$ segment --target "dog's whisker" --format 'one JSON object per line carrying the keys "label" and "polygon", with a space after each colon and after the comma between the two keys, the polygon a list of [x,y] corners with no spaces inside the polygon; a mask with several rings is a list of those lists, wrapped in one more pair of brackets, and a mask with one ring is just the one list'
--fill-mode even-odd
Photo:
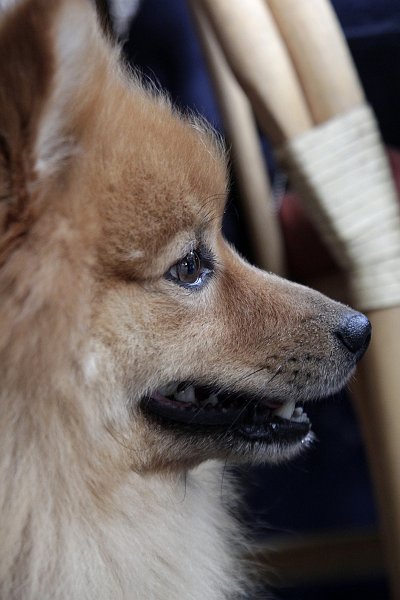
{"label": "dog's whisker", "polygon": [[240,419],[246,411],[250,405],[252,401],[250,397],[245,403],[228,428],[226,432],[227,434],[230,433],[235,425]]}
{"label": "dog's whisker", "polygon": [[282,370],[282,365],[279,365],[279,366],[273,376],[269,379],[267,383],[271,383],[274,379]]}
{"label": "dog's whisker", "polygon": [[221,498],[223,495],[223,487],[225,474],[227,467],[228,457],[226,457],[223,468],[222,472],[221,481],[221,486],[220,490]]}
{"label": "dog's whisker", "polygon": [[130,444],[128,445],[123,442],[112,429],[112,428],[106,425],[105,428],[106,430],[109,434],[114,440],[116,442],[125,449],[129,451],[129,453],[132,453],[138,456],[142,455],[143,453],[138,449],[134,447]]}
{"label": "dog's whisker", "polygon": [[[238,378],[229,384],[229,388],[233,389],[236,385],[262,371],[266,369],[267,368],[263,366],[253,371]],[[220,394],[227,386],[222,386],[216,391],[216,395]]]}
{"label": "dog's whisker", "polygon": [[[236,416],[234,420],[230,426],[227,431],[228,434],[241,417],[253,400],[252,398],[249,398],[243,407],[240,411]],[[269,379],[267,383],[270,383],[278,374],[281,370],[283,365],[279,365],[279,366],[273,376]]]}

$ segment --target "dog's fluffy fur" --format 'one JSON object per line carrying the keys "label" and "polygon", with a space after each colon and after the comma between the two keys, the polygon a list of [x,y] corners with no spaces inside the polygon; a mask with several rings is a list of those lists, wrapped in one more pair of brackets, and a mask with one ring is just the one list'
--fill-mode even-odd
{"label": "dog's fluffy fur", "polygon": [[[164,98],[146,90],[119,65],[118,51],[102,37],[92,6],[84,0],[25,0],[2,12],[0,27],[0,393],[0,597],[4,600],[162,599],[221,600],[239,595],[243,580],[238,556],[241,536],[220,493],[224,461],[275,461],[297,453],[305,443],[248,441],[236,438],[230,427],[216,433],[167,427],[144,412],[141,399],[167,382],[188,380],[253,395],[306,400],[330,393],[343,385],[354,367],[354,359],[332,332],[348,309],[311,291],[255,269],[240,259],[221,237],[220,227],[226,188],[225,158],[220,142],[205,127],[175,113]],[[211,276],[195,289],[179,284],[170,269],[200,244],[213,254]],[[234,503],[234,495],[225,479],[227,501]]]}

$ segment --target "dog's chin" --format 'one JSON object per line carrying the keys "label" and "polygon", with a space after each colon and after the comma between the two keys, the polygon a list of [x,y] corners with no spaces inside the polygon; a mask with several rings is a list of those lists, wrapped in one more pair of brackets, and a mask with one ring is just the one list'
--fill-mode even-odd
{"label": "dog's chin", "polygon": [[197,461],[215,458],[228,459],[233,462],[276,462],[293,457],[312,442],[311,424],[300,403],[288,400],[261,398],[246,398],[243,394],[231,393],[215,394],[209,388],[182,383],[178,385],[174,383],[154,391],[142,399],[140,406],[142,412],[148,421],[172,436],[185,455],[184,459]]}

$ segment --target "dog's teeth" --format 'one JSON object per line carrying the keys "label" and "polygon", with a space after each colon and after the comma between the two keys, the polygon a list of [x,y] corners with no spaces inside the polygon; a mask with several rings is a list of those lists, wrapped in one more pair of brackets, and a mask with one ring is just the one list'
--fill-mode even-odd
{"label": "dog's teeth", "polygon": [[174,399],[180,402],[186,402],[185,390],[174,394]]}
{"label": "dog's teeth", "polygon": [[295,410],[295,401],[290,401],[285,403],[279,408],[274,411],[274,415],[280,417],[284,419],[291,419]]}
{"label": "dog's teeth", "polygon": [[196,398],[195,397],[195,390],[193,386],[189,386],[185,391],[186,401],[189,402],[195,402]]}
{"label": "dog's teeth", "polygon": [[181,391],[174,394],[174,398],[178,401],[181,402],[190,403],[194,403],[195,401],[195,394],[194,387],[190,386],[184,390]]}
{"label": "dog's teeth", "polygon": [[160,388],[159,389],[159,393],[164,396],[168,396],[172,395],[176,392],[178,385],[178,383],[170,383]]}
{"label": "dog's teeth", "polygon": [[299,422],[303,422],[308,421],[308,418],[306,413],[304,412],[302,407],[298,407],[294,410],[293,415],[293,417],[291,417]]}
{"label": "dog's teeth", "polygon": [[204,402],[205,406],[206,405],[216,406],[218,403],[218,398],[216,394],[210,394],[210,395]]}

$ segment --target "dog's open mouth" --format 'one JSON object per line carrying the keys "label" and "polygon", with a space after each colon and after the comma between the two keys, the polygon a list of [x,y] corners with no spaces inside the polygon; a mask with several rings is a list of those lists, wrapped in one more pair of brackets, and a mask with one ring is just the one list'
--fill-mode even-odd
{"label": "dog's open mouth", "polygon": [[284,443],[288,444],[301,442],[309,434],[311,426],[309,419],[301,407],[293,401],[285,401],[273,400],[266,398],[250,399],[243,394],[213,393],[209,388],[186,383],[171,383],[145,397],[142,401],[142,409],[147,413],[161,420],[164,424],[177,426],[193,432],[208,433],[215,431],[219,433],[226,432],[255,442],[278,443]]}

